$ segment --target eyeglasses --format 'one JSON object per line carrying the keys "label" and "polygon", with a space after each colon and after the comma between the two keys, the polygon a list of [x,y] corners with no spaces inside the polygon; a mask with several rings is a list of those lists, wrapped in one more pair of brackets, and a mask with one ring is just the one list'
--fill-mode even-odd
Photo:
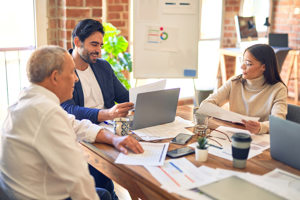
{"label": "eyeglasses", "polygon": [[239,57],[239,60],[242,65],[246,65],[246,67],[250,67],[254,65],[253,64],[251,61],[246,60],[246,61],[241,57]]}
{"label": "eyeglasses", "polygon": [[[208,138],[213,141],[221,147],[223,147],[223,146],[219,141],[218,143],[218,139],[224,140],[228,139],[229,142],[231,142],[231,140],[228,135],[224,132],[220,131],[216,129],[211,129],[211,132],[206,135],[207,137]],[[215,131],[222,134],[226,136],[226,138],[223,137],[213,136],[211,134],[212,131]]]}

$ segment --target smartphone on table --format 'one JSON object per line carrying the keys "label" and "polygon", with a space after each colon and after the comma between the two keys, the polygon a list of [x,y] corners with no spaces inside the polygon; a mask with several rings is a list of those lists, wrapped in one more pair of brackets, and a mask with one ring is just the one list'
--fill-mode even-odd
{"label": "smartphone on table", "polygon": [[167,156],[171,157],[172,158],[176,158],[191,154],[195,152],[195,150],[189,147],[183,147],[181,148],[175,149],[167,152]]}
{"label": "smartphone on table", "polygon": [[176,137],[171,140],[171,143],[177,144],[181,144],[181,145],[185,144],[191,139],[193,135],[186,134],[182,133],[179,133]]}

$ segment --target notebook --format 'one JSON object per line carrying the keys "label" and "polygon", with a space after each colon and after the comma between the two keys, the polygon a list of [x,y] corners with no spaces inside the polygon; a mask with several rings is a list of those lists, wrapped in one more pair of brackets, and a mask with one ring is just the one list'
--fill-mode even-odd
{"label": "notebook", "polygon": [[298,169],[300,170],[300,158],[298,154],[296,153],[300,152],[300,147],[299,143],[300,139],[300,124],[289,120],[280,119],[280,118],[274,116],[270,116],[270,147],[271,157],[288,165]]}
{"label": "notebook", "polygon": [[175,120],[176,113],[179,96],[180,88],[176,88],[172,89],[168,89],[149,92],[142,93],[138,93],[135,108],[135,112],[132,120],[131,129],[134,130],[148,127],[172,122]]}

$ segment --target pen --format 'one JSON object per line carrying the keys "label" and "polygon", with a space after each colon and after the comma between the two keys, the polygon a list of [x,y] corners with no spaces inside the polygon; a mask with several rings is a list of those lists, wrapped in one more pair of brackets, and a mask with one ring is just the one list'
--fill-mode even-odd
{"label": "pen", "polygon": [[164,144],[163,149],[160,156],[159,162],[161,162],[162,157],[166,144]]}
{"label": "pen", "polygon": [[114,125],[112,123],[105,121],[103,121],[104,124],[109,125]]}

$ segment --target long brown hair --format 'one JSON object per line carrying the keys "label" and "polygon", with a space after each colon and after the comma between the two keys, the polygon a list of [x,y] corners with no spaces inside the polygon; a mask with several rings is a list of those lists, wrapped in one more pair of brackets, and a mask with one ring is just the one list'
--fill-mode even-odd
{"label": "long brown hair", "polygon": [[281,78],[279,73],[279,69],[277,59],[274,51],[272,47],[266,44],[256,44],[247,48],[244,52],[244,55],[246,51],[250,52],[255,58],[255,59],[265,65],[265,70],[263,74],[264,74],[265,79],[265,83],[271,84],[272,85],[278,83],[276,82],[281,82],[284,84]]}

